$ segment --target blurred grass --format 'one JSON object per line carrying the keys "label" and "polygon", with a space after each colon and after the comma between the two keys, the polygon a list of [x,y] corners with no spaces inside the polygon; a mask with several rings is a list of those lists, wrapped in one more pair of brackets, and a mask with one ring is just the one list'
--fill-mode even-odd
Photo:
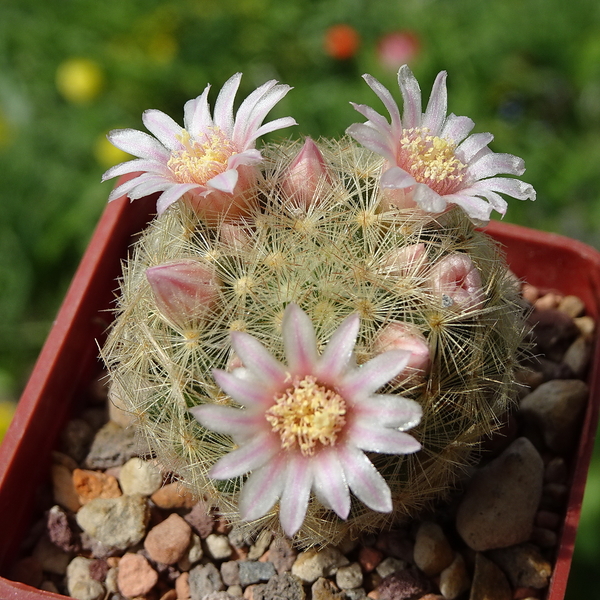
{"label": "blurred grass", "polygon": [[[107,130],[122,127],[141,128],[141,113],[147,108],[159,108],[181,122],[183,102],[198,95],[210,81],[216,89],[237,70],[245,72],[240,98],[272,76],[295,88],[273,112],[273,117],[292,114],[301,125],[282,135],[338,136],[358,117],[347,101],[374,103],[374,96],[359,76],[367,71],[395,90],[395,74],[380,61],[376,47],[384,35],[397,31],[408,32],[419,46],[410,63],[427,95],[436,73],[443,68],[449,71],[450,111],[473,117],[477,130],[494,132],[493,150],[523,156],[528,167],[525,179],[536,187],[539,199],[534,203],[511,202],[506,220],[569,235],[600,248],[600,4],[593,0],[486,0],[333,0],[122,0],[103,4],[92,0],[0,0],[0,193],[3,205],[0,227],[0,398],[16,398],[24,383],[108,195],[111,185],[98,182],[104,169],[122,159],[105,140]],[[574,571],[580,580],[600,556],[600,463],[595,461],[588,488]],[[324,44],[333,27],[342,23],[356,32],[355,40],[336,52]]]}

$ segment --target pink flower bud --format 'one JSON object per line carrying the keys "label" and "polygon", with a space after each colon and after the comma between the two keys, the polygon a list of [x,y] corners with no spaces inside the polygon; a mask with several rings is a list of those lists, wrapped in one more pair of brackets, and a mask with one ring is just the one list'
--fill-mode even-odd
{"label": "pink flower bud", "polygon": [[446,256],[433,266],[430,275],[430,282],[433,292],[442,296],[442,306],[450,306],[454,304],[463,309],[469,309],[480,305],[484,299],[480,272],[473,264],[469,256],[463,253],[454,253]]}
{"label": "pink flower bud", "polygon": [[187,259],[151,267],[146,270],[146,276],[151,286],[157,306],[163,315],[175,324],[183,325],[202,317],[214,306],[219,292],[219,282],[215,275],[212,267],[192,259]]}
{"label": "pink flower bud", "polygon": [[219,241],[229,249],[238,251],[243,250],[248,248],[250,243],[250,235],[247,228],[241,225],[230,223],[222,223],[219,229]]}
{"label": "pink flower bud", "polygon": [[393,249],[384,256],[382,262],[382,272],[391,276],[399,277],[417,274],[427,263],[427,257],[424,243],[418,243],[399,248]]}
{"label": "pink flower bud", "polygon": [[411,384],[420,383],[430,368],[430,351],[426,338],[414,325],[397,322],[384,326],[377,335],[373,344],[373,351],[376,355],[389,350],[406,350],[411,352],[408,364],[402,372],[394,379],[394,383]]}
{"label": "pink flower bud", "polygon": [[283,192],[295,206],[306,209],[313,203],[318,202],[319,198],[331,185],[331,179],[323,155],[312,139],[308,136],[301,150],[284,173],[281,184]]}

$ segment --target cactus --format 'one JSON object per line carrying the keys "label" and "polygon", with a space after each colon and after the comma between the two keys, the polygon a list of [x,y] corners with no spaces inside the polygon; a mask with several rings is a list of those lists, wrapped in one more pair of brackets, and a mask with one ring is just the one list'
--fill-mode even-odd
{"label": "cactus", "polygon": [[214,476],[215,464],[237,447],[233,437],[193,415],[197,407],[214,405],[246,410],[218,384],[230,374],[246,372],[243,358],[233,348],[231,332],[243,332],[259,342],[276,360],[287,363],[281,328],[288,306],[297,305],[312,323],[319,355],[350,316],[359,314],[356,342],[348,367],[357,370],[381,354],[406,353],[401,365],[387,376],[378,391],[419,407],[420,418],[406,426],[418,444],[403,452],[366,452],[391,493],[391,510],[372,509],[353,494],[347,515],[312,491],[303,519],[293,528],[282,527],[301,546],[336,543],[346,535],[382,528],[419,513],[451,490],[461,472],[477,458],[480,441],[498,428],[515,395],[514,376],[523,339],[523,321],[515,282],[496,243],[478,229],[458,205],[437,214],[381,200],[389,197],[381,176],[389,161],[347,137],[341,139],[271,144],[261,150],[262,161],[244,187],[244,211],[209,219],[185,196],[154,219],[142,234],[124,268],[116,319],[102,353],[112,378],[112,393],[132,416],[144,449],[199,496],[204,497],[233,525],[250,533],[265,527],[281,529],[277,504],[250,520],[240,514],[240,495],[247,478],[245,474],[219,479]]}

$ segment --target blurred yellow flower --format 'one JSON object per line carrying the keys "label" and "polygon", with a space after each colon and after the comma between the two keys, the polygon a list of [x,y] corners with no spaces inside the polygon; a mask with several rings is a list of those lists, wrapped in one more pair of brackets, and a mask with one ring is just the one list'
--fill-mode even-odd
{"label": "blurred yellow flower", "polygon": [[94,146],[94,155],[98,163],[104,168],[108,168],[125,161],[131,158],[131,155],[116,147],[107,139],[106,134],[101,134],[96,140]]}
{"label": "blurred yellow flower", "polygon": [[156,62],[160,64],[168,64],[174,59],[178,51],[178,44],[176,39],[173,35],[166,33],[159,33],[150,40],[148,47],[148,55]]}
{"label": "blurred yellow flower", "polygon": [[0,440],[1,442],[11,422],[16,406],[15,402],[8,400],[0,400]]}
{"label": "blurred yellow flower", "polygon": [[104,82],[104,74],[99,64],[92,60],[84,58],[71,58],[62,62],[58,67],[56,73],[56,86],[59,92],[66,100],[75,104],[84,104],[96,98],[102,89]]}

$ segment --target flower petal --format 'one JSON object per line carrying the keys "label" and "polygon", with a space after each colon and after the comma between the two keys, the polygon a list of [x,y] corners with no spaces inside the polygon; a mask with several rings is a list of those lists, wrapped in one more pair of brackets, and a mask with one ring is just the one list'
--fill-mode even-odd
{"label": "flower petal", "polygon": [[238,166],[245,165],[256,165],[262,162],[263,158],[259,150],[254,149],[250,149],[243,152],[234,154],[228,158],[228,164],[227,162],[228,169],[237,169]]}
{"label": "flower petal", "polygon": [[342,382],[339,386],[339,392],[343,397],[357,402],[365,399],[391,380],[400,373],[404,369],[410,358],[410,352],[402,350],[389,350],[378,355],[373,358],[345,376]]}
{"label": "flower petal", "polygon": [[449,203],[453,203],[461,207],[471,219],[475,219],[482,223],[488,223],[493,207],[486,201],[474,196],[459,193],[457,194],[448,195],[444,197]]}
{"label": "flower petal", "polygon": [[316,377],[325,383],[332,382],[339,377],[348,366],[351,359],[360,325],[359,315],[355,313],[344,319],[340,326],[335,331],[320,358],[315,373]]}
{"label": "flower petal", "polygon": [[383,427],[389,427],[401,430],[406,430],[415,426],[420,422],[422,415],[422,408],[416,401],[390,394],[377,394],[370,396],[365,400],[355,404],[353,410],[360,420],[371,421],[377,423]]}
{"label": "flower petal", "polygon": [[241,73],[237,73],[226,81],[220,91],[215,104],[214,113],[214,124],[221,129],[230,137],[232,136],[234,123],[233,112],[233,105],[236,93],[239,87],[242,75]]}
{"label": "flower petal", "polygon": [[274,436],[269,432],[265,432],[257,435],[239,448],[227,454],[218,460],[209,471],[209,476],[215,479],[224,480],[240,476],[266,465],[275,456],[279,453],[281,449],[279,444],[275,440]]}
{"label": "flower petal", "polygon": [[102,177],[102,182],[128,173],[133,173],[139,171],[154,173],[158,174],[164,177],[168,177],[172,174],[164,162],[139,158],[121,163],[112,167],[105,172]]}
{"label": "flower petal", "polygon": [[464,140],[475,126],[474,121],[468,117],[464,116],[457,116],[452,113],[447,118],[441,132],[441,137],[445,139],[450,140],[457,145]]}
{"label": "flower petal", "polygon": [[381,176],[381,186],[386,189],[402,189],[416,185],[416,181],[414,177],[398,166],[387,169]]}
{"label": "flower petal", "polygon": [[[222,390],[234,400],[242,405],[250,407],[257,406],[270,406],[273,400],[269,390],[269,386],[265,387],[265,382],[258,379],[251,379],[244,377],[240,377],[238,373],[241,369],[237,369],[232,373],[223,370],[213,369],[213,376],[216,382]],[[247,368],[242,370],[247,372]]]}
{"label": "flower petal", "polygon": [[235,169],[229,169],[213,177],[206,182],[207,187],[233,195],[238,179],[238,171]]}
{"label": "flower petal", "polygon": [[163,179],[161,176],[152,174],[143,173],[139,176],[129,180],[113,189],[110,194],[108,200],[110,202],[122,196],[127,195],[134,194],[134,191],[141,186],[156,185],[162,184],[167,185],[171,184]]}
{"label": "flower petal", "polygon": [[110,131],[107,136],[108,140],[116,147],[128,153],[138,157],[159,162],[166,164],[170,156],[169,152],[158,140],[144,132],[132,129],[118,129]]}
{"label": "flower petal", "polygon": [[469,165],[467,172],[467,177],[471,180],[477,180],[501,174],[522,175],[525,170],[524,161],[520,158],[511,154],[495,153],[492,152],[483,156]]}
{"label": "flower petal", "polygon": [[158,215],[164,214],[165,210],[189,191],[203,189],[203,186],[193,183],[185,184],[174,184],[160,196],[157,202],[157,211]]}
{"label": "flower petal", "polygon": [[426,110],[422,122],[422,127],[429,129],[432,135],[439,136],[446,118],[447,110],[447,96],[446,79],[447,75],[446,71],[441,71],[437,76],[434,82]]}
{"label": "flower petal", "polygon": [[346,133],[368,149],[382,156],[392,163],[396,162],[395,149],[390,141],[390,136],[385,136],[377,130],[365,124],[360,124],[356,123],[346,129]]}
{"label": "flower petal", "polygon": [[365,504],[372,509],[381,512],[390,512],[393,507],[391,497],[391,492],[385,480],[362,451],[348,444],[339,450],[338,455],[349,486],[353,493]]}
{"label": "flower petal", "polygon": [[485,189],[506,194],[520,200],[535,200],[536,196],[536,192],[531,185],[516,179],[503,177],[494,177],[477,182],[472,185],[472,189]]}
{"label": "flower petal", "polygon": [[313,370],[317,362],[317,344],[314,329],[311,321],[307,314],[295,303],[290,303],[285,310],[282,322],[282,334],[285,352],[289,368],[294,374],[310,374]]}
{"label": "flower petal", "polygon": [[164,146],[171,151],[182,148],[179,138],[184,130],[170,117],[161,111],[153,109],[145,110],[142,116],[142,120],[145,126],[160,142]]}
{"label": "flower petal", "polygon": [[442,196],[438,194],[428,186],[425,184],[419,183],[415,185],[412,197],[415,203],[423,210],[427,212],[438,213],[442,212],[446,209],[447,203],[446,196]]}
{"label": "flower petal", "polygon": [[252,473],[244,484],[240,495],[239,504],[240,515],[243,520],[250,521],[264,516],[271,508],[280,496],[283,490],[285,478],[286,454],[282,453],[277,455],[267,464]]}
{"label": "flower petal", "polygon": [[326,448],[321,450],[314,463],[314,481],[313,485],[315,494],[324,506],[333,510],[341,519],[347,519],[350,509],[351,503],[349,490],[345,475],[340,462],[337,456],[337,450]]}
{"label": "flower petal", "polygon": [[363,78],[380,99],[390,114],[391,123],[389,128],[392,138],[397,139],[400,135],[402,131],[402,124],[399,111],[398,106],[389,90],[376,79],[368,74],[364,74]]}
{"label": "flower petal", "polygon": [[463,163],[467,164],[484,148],[493,140],[494,136],[490,133],[477,133],[470,136],[461,143],[456,150],[455,155]]}
{"label": "flower petal", "polygon": [[313,480],[312,465],[311,460],[298,454],[292,454],[289,458],[285,475],[285,481],[280,500],[280,521],[284,531],[291,538],[300,528],[304,520],[306,513]]}
{"label": "flower petal", "polygon": [[249,370],[266,385],[270,388],[280,385],[286,378],[286,370],[285,366],[274,358],[264,346],[256,339],[246,332],[231,332],[231,339],[232,345],[245,367]]}
{"label": "flower petal", "polygon": [[242,439],[254,435],[257,430],[262,426],[265,419],[263,414],[244,409],[236,408],[229,406],[223,406],[211,404],[204,404],[202,405],[190,408],[190,412],[203,427],[219,433],[232,436],[236,441],[241,434]]}
{"label": "flower petal", "polygon": [[213,121],[211,117],[208,101],[208,94],[211,86],[208,84],[201,95],[194,99],[187,102],[184,107],[184,128],[194,137],[199,137],[200,134],[206,131],[209,127],[213,126]]}
{"label": "flower petal", "polygon": [[348,431],[349,441],[362,450],[366,451],[389,454],[407,454],[416,452],[421,449],[421,445],[415,438],[408,434],[397,430],[383,427],[374,423],[368,423],[363,420],[357,420],[348,426],[347,433]]}
{"label": "flower petal", "polygon": [[282,117],[269,122],[265,124],[260,127],[252,134],[247,137],[247,144],[268,133],[284,128],[292,126],[298,125],[295,119],[291,117]]}
{"label": "flower petal", "polygon": [[422,107],[421,92],[419,84],[408,65],[402,65],[398,72],[398,84],[400,88],[403,99],[404,107],[402,119],[403,127],[408,128],[420,127],[422,118]]}
{"label": "flower petal", "polygon": [[370,124],[380,132],[391,137],[390,125],[386,119],[371,107],[367,105],[358,104],[350,102],[354,109],[367,118]]}

